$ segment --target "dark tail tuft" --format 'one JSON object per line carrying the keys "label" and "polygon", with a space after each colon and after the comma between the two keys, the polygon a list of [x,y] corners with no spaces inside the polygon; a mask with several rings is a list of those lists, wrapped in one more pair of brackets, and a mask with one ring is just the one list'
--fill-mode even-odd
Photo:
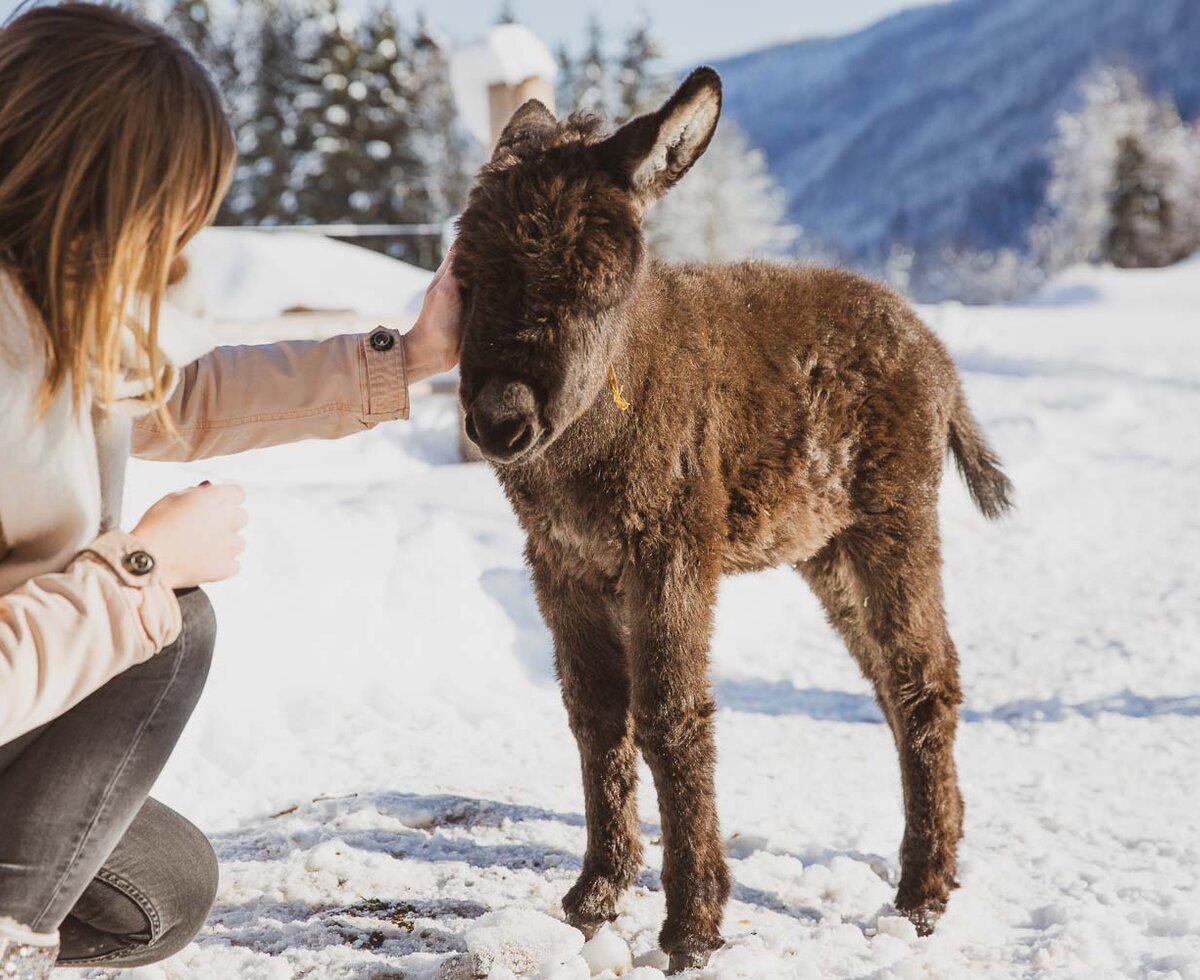
{"label": "dark tail tuft", "polygon": [[980,511],[989,519],[996,519],[1013,508],[1014,487],[1000,468],[1000,460],[987,442],[960,391],[950,423],[949,434],[949,447],[954,456],[957,467]]}

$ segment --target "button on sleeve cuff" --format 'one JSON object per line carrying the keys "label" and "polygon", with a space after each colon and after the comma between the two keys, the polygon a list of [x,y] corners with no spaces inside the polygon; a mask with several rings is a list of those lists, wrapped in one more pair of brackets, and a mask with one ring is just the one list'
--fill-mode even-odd
{"label": "button on sleeve cuff", "polygon": [[380,327],[361,340],[359,353],[363,391],[364,420],[368,425],[409,417],[409,398],[405,348],[398,331]]}
{"label": "button on sleeve cuff", "polygon": [[85,548],[82,554],[98,558],[115,573],[124,585],[140,589],[157,583],[156,563],[153,557],[137,539],[125,532],[111,531],[102,535]]}
{"label": "button on sleeve cuff", "polygon": [[126,606],[140,624],[147,644],[141,655],[143,659],[173,642],[179,634],[181,627],[181,613],[175,593],[162,579],[157,561],[138,539],[122,531],[111,531],[100,536],[79,554],[79,560],[96,562],[110,570],[121,587],[118,591],[123,596]]}

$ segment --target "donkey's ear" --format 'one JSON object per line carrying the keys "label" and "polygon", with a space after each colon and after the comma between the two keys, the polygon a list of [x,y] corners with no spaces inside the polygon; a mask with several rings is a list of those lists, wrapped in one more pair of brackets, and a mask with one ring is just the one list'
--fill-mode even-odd
{"label": "donkey's ear", "polygon": [[493,153],[492,162],[498,162],[512,156],[521,156],[529,147],[539,145],[542,139],[557,128],[557,121],[552,112],[538,99],[530,99],[521,105],[511,117],[501,133]]}
{"label": "donkey's ear", "polygon": [[633,119],[595,147],[603,166],[619,180],[624,181],[643,205],[661,196],[687,172],[708,146],[713,136],[721,112],[722,92],[719,75],[710,67],[700,67],[693,71],[669,100],[659,110]]}

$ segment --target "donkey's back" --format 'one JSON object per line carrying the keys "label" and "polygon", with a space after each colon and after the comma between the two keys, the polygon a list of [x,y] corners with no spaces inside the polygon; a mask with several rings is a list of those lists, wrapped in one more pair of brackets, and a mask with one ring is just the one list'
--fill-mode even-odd
{"label": "donkey's back", "polygon": [[660,415],[649,441],[661,446],[668,432],[686,457],[695,450],[696,464],[727,498],[725,571],[747,570],[808,559],[837,533],[913,499],[934,500],[947,449],[953,449],[974,489],[980,488],[992,511],[1003,508],[1009,488],[967,410],[954,364],[939,340],[897,293],[877,282],[840,269],[761,262],[677,265],[653,262],[640,288],[631,318],[637,333],[624,354],[629,375],[646,380],[638,395]]}

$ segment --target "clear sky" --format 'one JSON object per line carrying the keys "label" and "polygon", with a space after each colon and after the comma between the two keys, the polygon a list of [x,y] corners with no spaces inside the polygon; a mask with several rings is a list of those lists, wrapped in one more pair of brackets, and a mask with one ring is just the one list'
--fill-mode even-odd
{"label": "clear sky", "polygon": [[[703,60],[797,38],[837,35],[862,27],[906,7],[925,5],[936,0],[728,0],[596,0],[511,0],[517,18],[553,46],[564,39],[573,50],[582,46],[586,22],[594,10],[611,34],[622,34],[642,15],[648,16],[664,46],[667,63],[676,68]],[[502,0],[393,0],[398,11],[410,16],[422,8],[432,24],[459,41],[477,35],[494,21]]]}

